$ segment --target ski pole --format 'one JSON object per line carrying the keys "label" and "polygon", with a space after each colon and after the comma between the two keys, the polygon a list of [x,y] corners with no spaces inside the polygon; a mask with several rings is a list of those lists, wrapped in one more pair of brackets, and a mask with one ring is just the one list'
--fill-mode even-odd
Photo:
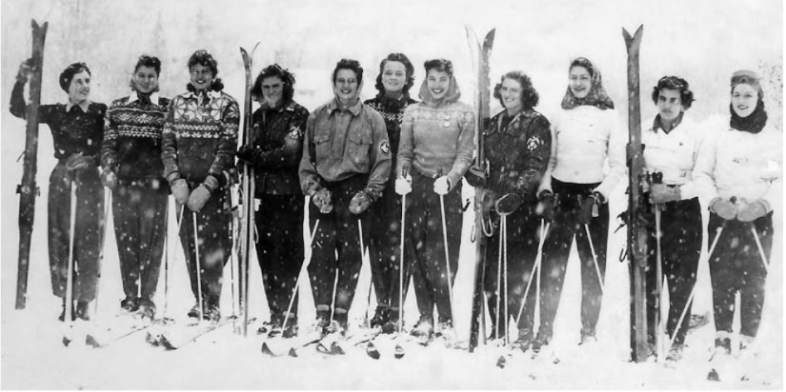
{"label": "ski pole", "polygon": [[309,240],[308,246],[304,248],[308,249],[306,254],[295,284],[293,291],[282,326],[282,331],[285,329],[294,303],[295,298],[296,298],[303,273],[307,268],[308,264],[310,264],[311,254],[311,247],[317,231],[319,224],[319,219],[316,219],[314,227],[310,235]]}
{"label": "ski pole", "polygon": [[770,272],[769,271],[769,264],[767,259],[761,242],[755,227],[752,223],[751,225],[751,231],[753,235],[755,241],[760,254],[762,263],[766,273]]}
{"label": "ski pole", "polygon": [[[358,220],[359,240],[361,247],[361,264],[365,262],[366,258],[366,249],[364,245],[362,225],[362,222],[359,217]],[[364,325],[367,326],[369,325],[369,311],[371,302],[371,298],[373,283],[373,273],[370,281],[369,286],[367,298],[367,306],[365,314]]]}
{"label": "ski pole", "polygon": [[104,208],[103,223],[99,232],[99,255],[97,269],[98,267],[98,281],[96,285],[96,295],[94,307],[94,314],[98,313],[100,286],[102,271],[102,264],[103,264],[108,218],[110,213],[110,209],[112,197],[111,190],[104,189]]}
{"label": "ski pole", "polygon": [[[533,280],[539,279],[542,259],[542,251],[545,241],[546,233],[550,226],[550,222],[544,224],[545,220],[541,219],[540,238],[536,258],[523,296],[516,320],[517,326],[522,315],[524,306],[525,306],[529,290]],[[539,288],[536,288],[536,294],[538,294]]]}
{"label": "ski pole", "polygon": [[65,296],[66,302],[64,320],[69,330],[72,325],[73,301],[73,289],[74,284],[73,280],[74,266],[74,250],[77,202],[77,185],[75,180],[71,177],[70,181],[71,189],[70,209],[69,234],[69,247],[67,271],[66,290]]}
{"label": "ski pole", "polygon": [[[174,248],[176,245],[176,243],[174,244],[168,240],[169,236],[167,231],[165,242],[165,250],[164,269],[165,275],[164,298],[164,306],[163,317],[165,321],[167,319],[168,299],[169,275],[168,271],[169,265],[169,258],[167,255],[170,251],[170,246]],[[183,218],[183,213],[186,207],[183,205],[176,219],[176,237],[179,237],[180,233],[181,226]],[[175,207],[177,207],[177,202],[175,202]]]}
{"label": "ski pole", "polygon": [[194,241],[195,251],[196,257],[195,264],[197,279],[198,298],[199,310],[199,315],[200,317],[198,322],[201,323],[204,314],[203,301],[203,295],[201,277],[201,266],[199,250],[197,216],[197,212],[192,212],[193,223],[194,229]]}
{"label": "ski pole", "polygon": [[503,249],[502,233],[504,229],[504,225],[501,217],[498,252],[497,278],[495,294],[495,300],[494,335],[495,339],[499,339],[500,331],[500,310],[502,278]]}
{"label": "ski pole", "polygon": [[[244,337],[247,336],[247,329],[249,317],[249,282],[250,256],[252,248],[250,243],[247,243],[246,257],[244,259],[244,265],[243,276],[240,277],[243,282],[243,316],[242,333]],[[251,242],[257,243],[256,242],[257,235],[255,221],[255,181],[252,180],[255,178],[255,172],[253,167],[250,167],[249,174],[249,193],[248,198],[249,202],[247,219],[249,223],[249,235]],[[260,258],[258,254],[256,258]]]}
{"label": "ski pole", "polygon": [[[447,276],[447,282],[449,294],[449,303],[451,314],[451,319],[452,319],[455,307],[453,301],[453,295],[450,263],[447,230],[444,200],[444,195],[441,194],[439,195],[440,201],[442,224],[443,239],[445,251],[445,255]],[[454,328],[452,328],[456,339],[458,339],[457,333]]]}
{"label": "ski pole", "polygon": [[504,323],[505,345],[509,345],[509,329],[508,296],[509,295],[508,288],[508,274],[507,230],[507,226],[506,215],[501,215],[501,230],[500,230],[504,253],[503,262],[503,274],[504,292],[503,290],[504,298]]}
{"label": "ski pole", "polygon": [[403,297],[404,262],[405,248],[405,229],[406,195],[405,193],[402,197],[402,207],[400,251],[399,270],[399,294],[398,311],[399,315],[398,320],[399,338],[403,329],[403,308],[404,304]]}
{"label": "ski pole", "polygon": [[659,363],[662,359],[664,350],[661,337],[663,320],[662,308],[663,310],[662,295],[663,285],[661,280],[663,275],[662,264],[661,233],[661,211],[659,203],[653,206],[654,210],[655,221],[656,255],[656,288],[657,298],[656,302],[657,306],[657,311],[655,315],[656,335],[655,333],[656,358]]}
{"label": "ski pole", "polygon": [[584,224],[585,229],[587,236],[592,255],[595,268],[598,276],[600,289],[601,289],[601,294],[603,294],[605,290],[604,289],[604,285],[603,280],[599,266],[593,243],[588,224]]}
{"label": "ski pole", "polygon": [[[687,302],[683,309],[679,318],[672,336],[670,337],[669,346],[670,348],[672,346],[675,339],[688,310],[695,296],[696,288],[697,286],[695,282],[692,289]],[[725,224],[717,228],[715,237],[708,252],[706,259],[709,264],[709,262],[723,230],[725,225]]]}

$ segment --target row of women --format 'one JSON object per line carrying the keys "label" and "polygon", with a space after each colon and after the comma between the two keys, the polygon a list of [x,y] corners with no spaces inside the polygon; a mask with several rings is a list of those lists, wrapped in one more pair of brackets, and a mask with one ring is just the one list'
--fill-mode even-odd
{"label": "row of women", "polygon": [[[506,334],[511,319],[517,323],[516,347],[538,351],[551,340],[571,246],[575,239],[581,267],[581,344],[595,341],[606,265],[610,194],[626,174],[625,134],[597,68],[586,58],[577,58],[568,66],[568,84],[559,112],[550,121],[535,109],[540,98],[526,73],[507,72],[493,90],[504,110],[482,124],[486,161],[473,166],[475,118],[472,108],[460,101],[461,94],[450,60],[427,60],[418,102],[409,96],[416,70],[405,55],[394,52],[380,62],[376,98],[360,102],[364,68],[355,60],[341,60],[332,72],[334,99],[310,112],[294,101],[294,74],[275,64],[262,69],[251,92],[260,105],[253,115],[253,137],[237,150],[240,111],[235,100],[223,92],[216,60],[203,49],[190,56],[188,91],[169,99],[158,96],[159,59],[140,56],[131,81],[132,95],[114,101],[110,107],[89,101],[91,72],[83,62],[66,67],[58,81],[68,96],[67,103],[40,106],[38,121],[50,127],[58,162],[49,179],[49,254],[54,295],[65,298],[69,239],[74,239],[75,317],[88,318],[88,303],[95,299],[104,186],[110,189],[125,297],[121,309],[155,317],[154,301],[163,251],[169,193],[176,199],[181,238],[196,304],[188,316],[218,320],[223,267],[232,253],[230,192],[235,161],[254,170],[258,258],[271,314],[270,326],[297,333],[297,299],[290,309],[306,245],[314,249],[308,268],[316,310],[316,328],[347,327],[347,314],[353,301],[365,243],[369,249],[377,308],[371,324],[389,333],[401,327],[401,303],[412,275],[420,318],[411,333],[424,337],[453,335],[452,285],[457,272],[463,213],[461,191],[464,175],[482,196],[483,234],[488,236],[484,285],[494,338]],[[695,98],[685,78],[664,76],[651,91],[658,113],[642,134],[647,172],[663,174],[649,189],[648,209],[659,211],[660,236],[653,218],[648,221],[651,245],[647,268],[650,344],[656,341],[656,263],[660,260],[670,300],[666,331],[673,341],[670,357],[677,360],[684,344],[693,291],[702,243],[702,205],[710,210],[707,232],[716,245],[710,259],[717,346],[729,351],[736,292],[741,294],[742,344],[748,346],[759,329],[772,237],[772,198],[780,178],[782,135],[768,123],[760,79],[753,71],[737,71],[731,78],[729,121],[718,128],[704,130],[686,114]],[[24,85],[34,67],[24,61],[12,94],[11,113],[25,118]],[[70,187],[76,187],[77,208],[74,232],[69,231]],[[310,243],[303,243],[302,227],[308,199]],[[536,300],[540,302],[540,325],[534,325]],[[542,246],[542,263],[534,263]]]}

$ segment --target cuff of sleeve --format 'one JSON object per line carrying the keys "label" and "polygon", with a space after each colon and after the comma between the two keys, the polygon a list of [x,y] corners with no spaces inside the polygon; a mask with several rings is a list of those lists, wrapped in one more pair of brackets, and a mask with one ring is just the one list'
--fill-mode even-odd
{"label": "cuff of sleeve", "polygon": [[452,191],[457,185],[461,180],[463,176],[459,174],[454,172],[451,172],[446,175],[449,181],[449,191]]}
{"label": "cuff of sleeve", "polygon": [[173,185],[175,181],[181,179],[180,173],[176,171],[171,173],[166,178],[170,185]]}
{"label": "cuff of sleeve", "polygon": [[214,176],[212,175],[208,175],[205,179],[202,184],[211,192],[214,192],[219,187],[219,183],[218,179]]}

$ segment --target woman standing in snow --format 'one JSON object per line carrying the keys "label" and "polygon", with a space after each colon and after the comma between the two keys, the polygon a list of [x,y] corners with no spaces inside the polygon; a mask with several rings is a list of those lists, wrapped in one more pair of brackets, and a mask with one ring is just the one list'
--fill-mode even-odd
{"label": "woman standing in snow", "polygon": [[[383,331],[388,333],[393,332],[398,322],[399,312],[399,294],[401,223],[401,197],[395,193],[395,175],[390,177],[380,199],[371,207],[373,211],[370,232],[369,254],[374,288],[378,305],[375,314],[371,321],[371,327],[382,327]],[[414,67],[408,58],[402,53],[390,53],[380,64],[380,70],[375,86],[378,91],[377,97],[363,102],[381,114],[384,119],[391,148],[392,168],[396,166],[396,156],[401,136],[401,125],[406,107],[418,102],[410,98],[409,91],[414,83]],[[403,275],[403,291],[402,298],[405,298],[410,278],[409,264],[404,264]]]}
{"label": "woman standing in snow", "polygon": [[[475,129],[474,114],[471,107],[458,101],[461,95],[453,71],[452,62],[444,59],[434,59],[424,63],[427,76],[420,89],[421,102],[410,106],[406,109],[402,123],[397,166],[396,192],[403,195],[413,192],[407,199],[406,214],[408,224],[404,242],[413,248],[413,273],[420,318],[413,331],[414,335],[427,339],[434,333],[433,313],[435,304],[439,315],[438,334],[448,337],[453,335],[452,285],[457,272],[462,227],[461,180],[471,164]],[[448,229],[443,234],[443,225]]]}
{"label": "woman standing in snow", "polygon": [[742,70],[734,73],[731,80],[730,122],[712,139],[708,139],[699,155],[696,167],[696,181],[702,201],[709,205],[710,215],[708,230],[710,243],[720,236],[709,261],[713,295],[714,320],[717,333],[715,347],[723,353],[731,353],[731,338],[736,292],[740,293],[741,332],[740,349],[746,349],[753,343],[758,331],[764,303],[767,268],[773,240],[773,207],[777,201],[777,190],[782,187],[782,133],[768,123],[759,76],[752,71]]}
{"label": "woman standing in snow", "polygon": [[263,69],[259,74],[251,91],[252,96],[262,104],[253,114],[253,134],[249,144],[242,146],[237,153],[238,159],[247,163],[255,169],[255,197],[260,200],[260,207],[255,216],[257,235],[256,249],[266,295],[271,313],[270,328],[281,328],[286,317],[287,323],[284,336],[292,336],[297,328],[297,297],[288,318],[286,312],[293,295],[298,295],[293,291],[304,258],[303,225],[305,200],[299,185],[298,168],[302,154],[303,137],[309,112],[293,100],[295,77],[276,63]]}
{"label": "woman standing in snow", "polygon": [[161,137],[169,100],[158,95],[158,80],[161,70],[161,61],[157,58],[144,55],[138,59],[131,82],[132,95],[114,101],[107,113],[104,139],[101,148],[102,173],[101,178],[103,184],[113,192],[112,204],[115,230],[125,297],[121,302],[121,309],[125,312],[138,312],[143,316],[153,319],[156,309],[152,299],[157,287],[166,234],[168,187],[163,177],[163,164],[161,160]]}
{"label": "woman standing in snow", "polygon": [[[89,319],[88,305],[96,296],[101,233],[103,229],[104,192],[99,176],[99,154],[104,132],[104,119],[107,109],[106,105],[89,101],[91,82],[91,72],[85,63],[73,63],[60,74],[59,85],[69,95],[66,104],[42,105],[38,108],[38,121],[48,125],[52,133],[55,157],[58,161],[49,178],[48,202],[48,224],[49,258],[53,291],[55,295],[63,299],[63,311],[59,319],[65,320],[70,239],[73,237],[73,297],[75,304],[71,318]],[[24,86],[33,70],[31,59],[22,63],[12,92],[10,112],[17,117],[26,119],[26,104],[24,96]],[[76,187],[76,220],[71,233],[71,203],[72,187]]]}
{"label": "woman standing in snow", "polygon": [[[536,351],[551,341],[554,321],[559,304],[570,250],[575,235],[580,262],[582,289],[581,318],[581,344],[596,340],[596,326],[601,308],[603,276],[605,272],[609,216],[608,197],[625,174],[625,136],[622,132],[614,106],[602,85],[601,73],[588,59],[580,57],[571,62],[569,69],[569,84],[561,105],[562,109],[552,122],[552,150],[547,171],[539,189],[540,209],[543,217],[552,222],[544,244],[541,274],[541,325],[532,349]],[[609,168],[608,174],[603,171],[607,161]]]}

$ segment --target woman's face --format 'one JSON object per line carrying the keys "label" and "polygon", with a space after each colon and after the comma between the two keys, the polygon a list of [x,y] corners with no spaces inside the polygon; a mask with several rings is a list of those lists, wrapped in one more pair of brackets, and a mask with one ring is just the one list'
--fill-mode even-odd
{"label": "woman's face", "polygon": [[387,61],[384,66],[381,80],[386,93],[391,94],[400,93],[407,82],[406,73],[406,68],[403,63],[396,61]]}
{"label": "woman's face", "polygon": [[575,66],[570,69],[569,76],[569,87],[571,91],[576,98],[585,98],[590,91],[592,77],[586,68],[579,66]]}
{"label": "woman's face", "polygon": [[734,87],[731,96],[731,102],[733,109],[737,115],[744,118],[747,117],[753,113],[757,106],[758,100],[758,91],[752,86],[748,84],[739,84]]}
{"label": "woman's face", "polygon": [[271,76],[263,79],[261,83],[261,87],[264,100],[269,106],[273,108],[277,107],[283,98],[283,81],[277,76]]}
{"label": "woman's face", "polygon": [[434,99],[438,100],[446,96],[447,93],[450,86],[450,76],[447,72],[441,71],[433,68],[427,72],[427,87]]}
{"label": "woman's face", "polygon": [[133,77],[135,89],[142,93],[147,94],[153,91],[158,85],[158,76],[154,68],[145,66],[140,66],[135,72]]}
{"label": "woman's face", "polygon": [[209,67],[204,65],[196,64],[190,68],[190,80],[192,85],[198,90],[202,90],[209,89],[213,82],[215,76]]}
{"label": "woman's face", "polygon": [[354,70],[348,69],[339,69],[334,82],[334,93],[341,102],[345,104],[354,104],[359,95],[359,90],[362,82],[358,80],[357,75]]}
{"label": "woman's face", "polygon": [[500,93],[504,107],[511,113],[518,112],[522,107],[521,95],[522,91],[521,84],[517,80],[510,78],[506,78],[502,83]]}
{"label": "woman's face", "polygon": [[663,88],[659,90],[657,105],[660,117],[665,120],[672,121],[676,119],[684,110],[681,100],[681,95],[679,90]]}
{"label": "woman's face", "polygon": [[83,71],[74,75],[69,86],[69,92],[68,92],[70,100],[73,104],[79,105],[88,100],[89,100],[91,76],[87,71]]}

